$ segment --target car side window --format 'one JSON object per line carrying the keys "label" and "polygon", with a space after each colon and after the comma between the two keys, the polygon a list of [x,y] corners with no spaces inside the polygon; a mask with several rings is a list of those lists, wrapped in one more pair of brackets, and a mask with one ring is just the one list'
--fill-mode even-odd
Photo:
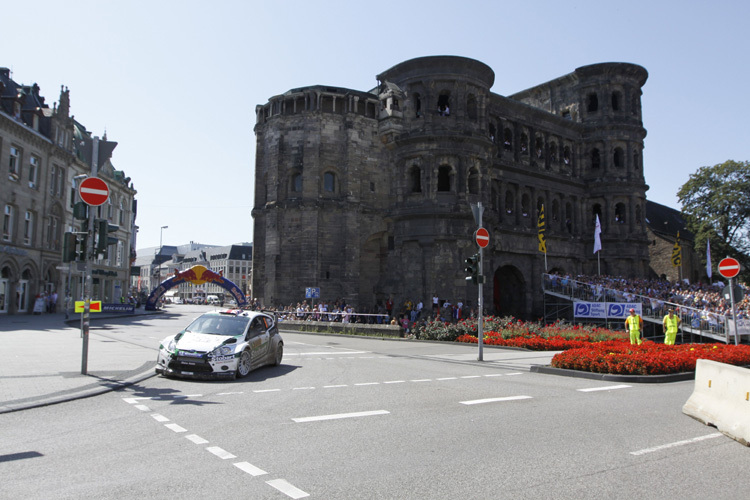
{"label": "car side window", "polygon": [[255,317],[251,322],[248,332],[248,339],[258,336],[264,332],[264,324],[259,317]]}

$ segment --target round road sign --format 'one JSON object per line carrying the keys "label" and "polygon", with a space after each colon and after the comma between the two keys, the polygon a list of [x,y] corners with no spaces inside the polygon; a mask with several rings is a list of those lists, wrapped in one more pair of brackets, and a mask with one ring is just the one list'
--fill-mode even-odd
{"label": "round road sign", "polygon": [[718,270],[721,275],[726,278],[731,278],[735,277],[739,274],[740,270],[740,265],[738,261],[733,258],[728,257],[721,260],[718,266]]}
{"label": "round road sign", "polygon": [[105,203],[109,196],[109,188],[105,181],[97,177],[89,177],[82,181],[79,187],[79,194],[82,200],[85,203],[91,206],[99,206]]}
{"label": "round road sign", "polygon": [[485,228],[481,227],[475,232],[475,240],[477,244],[480,248],[484,248],[488,246],[490,240],[488,231]]}

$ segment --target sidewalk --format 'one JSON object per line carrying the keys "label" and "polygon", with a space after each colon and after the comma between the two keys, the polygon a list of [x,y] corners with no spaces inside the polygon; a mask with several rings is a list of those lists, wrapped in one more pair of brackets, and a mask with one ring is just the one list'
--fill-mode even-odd
{"label": "sidewalk", "polygon": [[139,382],[154,375],[156,350],[113,339],[103,327],[103,320],[116,317],[161,314],[140,309],[133,314],[94,314],[90,323],[86,376],[82,374],[83,350],[79,314],[70,314],[70,320],[66,322],[64,313],[33,315],[0,315],[0,350],[2,354],[0,365],[0,413],[32,408],[95,395]]}

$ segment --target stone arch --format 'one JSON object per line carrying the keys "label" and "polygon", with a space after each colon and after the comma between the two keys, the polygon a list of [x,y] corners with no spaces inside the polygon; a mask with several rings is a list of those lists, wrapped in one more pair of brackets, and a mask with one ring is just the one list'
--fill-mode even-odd
{"label": "stone arch", "polygon": [[145,305],[145,310],[156,310],[158,301],[168,290],[185,282],[188,282],[200,285],[209,282],[215,283],[228,291],[231,296],[236,300],[238,307],[243,307],[247,305],[245,296],[241,289],[233,282],[223,277],[221,273],[214,272],[201,265],[197,265],[182,272],[175,270],[173,276],[161,282],[157,287],[153,289],[148,298]]}
{"label": "stone arch", "polygon": [[527,284],[522,273],[517,267],[510,265],[505,265],[496,270],[493,277],[493,300],[496,316],[512,316],[518,318],[527,318],[530,312],[526,298],[527,294]]}

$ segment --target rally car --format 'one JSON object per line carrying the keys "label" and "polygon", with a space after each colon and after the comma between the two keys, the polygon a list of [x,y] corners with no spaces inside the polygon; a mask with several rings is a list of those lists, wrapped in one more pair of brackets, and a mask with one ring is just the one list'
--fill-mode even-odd
{"label": "rally car", "polygon": [[244,377],[254,369],[267,364],[280,365],[283,355],[283,341],[279,333],[275,316],[269,313],[239,310],[210,311],[198,317],[182,331],[161,341],[157,358],[156,374],[192,378],[226,378],[231,379]]}

